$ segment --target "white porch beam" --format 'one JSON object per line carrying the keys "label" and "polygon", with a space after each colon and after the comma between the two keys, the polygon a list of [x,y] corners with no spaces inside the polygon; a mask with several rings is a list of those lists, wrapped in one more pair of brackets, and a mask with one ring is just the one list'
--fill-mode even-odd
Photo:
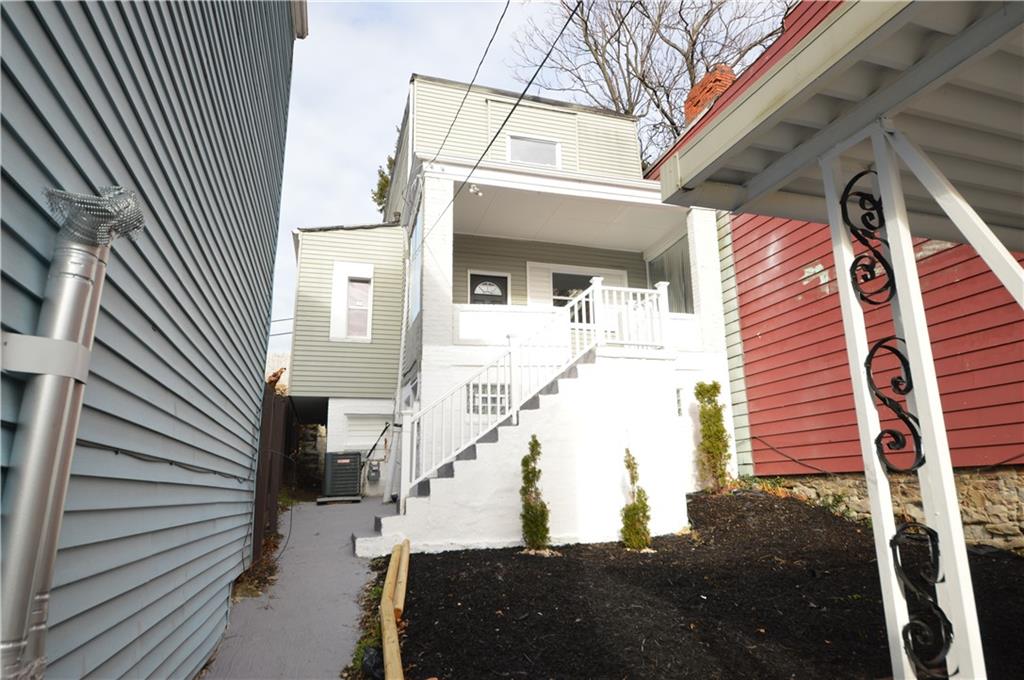
{"label": "white porch beam", "polygon": [[855,256],[850,238],[843,223],[840,209],[839,160],[835,158],[821,161],[838,290],[840,300],[866,484],[868,489],[876,560],[878,567],[893,678],[903,680],[915,677],[913,667],[903,652],[902,630],[909,622],[908,610],[897,579],[889,541],[896,531],[889,483],[886,473],[874,451],[875,441],[881,429],[878,415],[864,370],[869,348],[863,311],[848,275]]}
{"label": "white porch beam", "polygon": [[947,660],[948,671],[964,678],[986,678],[982,647],[960,511],[934,361],[909,222],[904,202],[896,155],[880,125],[872,132],[872,144],[875,152],[879,191],[885,215],[885,232],[892,257],[893,276],[898,302],[893,308],[897,328],[902,328],[913,384],[913,402],[916,407],[925,462],[918,470],[925,521],[938,535],[942,581],[935,586],[938,603],[951,623],[953,638]]}
{"label": "white porch beam", "polygon": [[1024,308],[1024,270],[1008,250],[995,236],[985,223],[925,153],[899,131],[893,128],[884,132],[889,142],[905,163],[961,232],[966,240],[978,253],[1022,308]]}
{"label": "white porch beam", "polygon": [[983,56],[998,48],[999,41],[1024,22],[1024,3],[1006,3],[993,13],[971,25],[941,49],[909,68],[897,79],[865,99],[848,113],[816,134],[812,138],[789,154],[785,155],[747,183],[744,206],[777,189],[795,173],[836,148],[839,144],[864,130],[874,121],[887,114],[918,93],[924,91],[955,69],[969,60]]}

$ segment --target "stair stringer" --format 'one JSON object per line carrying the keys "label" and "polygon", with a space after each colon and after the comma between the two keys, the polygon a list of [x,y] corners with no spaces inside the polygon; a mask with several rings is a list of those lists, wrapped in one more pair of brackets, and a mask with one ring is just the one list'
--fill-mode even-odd
{"label": "stair stringer", "polygon": [[679,378],[670,360],[602,357],[596,363],[577,365],[576,378],[560,378],[555,394],[540,394],[538,408],[520,411],[518,424],[499,427],[497,441],[476,444],[476,459],[454,461],[452,477],[431,479],[429,496],[408,498],[405,514],[382,518],[379,536],[357,538],[357,554],[367,556],[386,554],[396,542],[409,537],[415,552],[432,552],[468,548],[493,548],[520,545],[520,463],[533,433],[542,445],[540,487],[549,507],[552,544],[619,540],[620,510],[627,500],[628,484],[623,459],[627,445],[639,462],[640,484],[647,490],[651,505],[651,531],[655,535],[677,531],[687,526],[685,494],[695,489],[693,459],[695,425],[691,414],[677,415],[675,392]]}

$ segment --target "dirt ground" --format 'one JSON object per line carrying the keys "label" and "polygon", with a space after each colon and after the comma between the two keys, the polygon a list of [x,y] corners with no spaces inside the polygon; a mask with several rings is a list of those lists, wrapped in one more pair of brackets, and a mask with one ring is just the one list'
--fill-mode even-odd
{"label": "dirt ground", "polygon": [[[818,507],[753,491],[722,496],[695,495],[689,499],[690,519],[695,531],[689,536],[656,538],[654,554],[629,553],[618,544],[567,546],[559,559],[521,555],[517,549],[466,551],[412,557],[402,650],[408,678],[455,680],[493,678],[883,678],[891,676],[870,526],[846,521]],[[970,560],[990,678],[1018,678],[1024,665],[1024,559],[1006,553],[972,554]]]}

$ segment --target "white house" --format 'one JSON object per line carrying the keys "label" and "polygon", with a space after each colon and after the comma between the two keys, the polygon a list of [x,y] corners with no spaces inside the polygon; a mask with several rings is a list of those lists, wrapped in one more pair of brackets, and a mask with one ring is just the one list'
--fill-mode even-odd
{"label": "white house", "polygon": [[[359,555],[381,555],[406,536],[419,551],[517,545],[520,541],[520,462],[532,434],[541,441],[542,490],[550,506],[552,541],[556,543],[617,540],[627,485],[623,456],[628,447],[639,461],[640,481],[651,497],[653,534],[671,533],[687,526],[685,495],[696,488],[694,455],[698,432],[693,386],[701,380],[728,384],[716,212],[663,205],[658,182],[643,180],[635,119],[599,109],[529,96],[515,107],[515,93],[474,86],[455,117],[468,85],[417,75],[412,78],[385,215],[406,229],[405,305],[400,338],[401,373],[397,391],[396,432],[384,474],[395,514],[379,518],[374,534],[355,539]],[[330,337],[328,343],[367,343],[365,338]],[[360,265],[349,251],[344,258],[349,269]],[[294,357],[293,386],[302,379]]]}

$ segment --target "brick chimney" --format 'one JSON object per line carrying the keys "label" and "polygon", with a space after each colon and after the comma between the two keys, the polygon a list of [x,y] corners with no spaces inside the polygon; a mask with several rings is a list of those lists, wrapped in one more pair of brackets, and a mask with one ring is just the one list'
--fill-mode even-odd
{"label": "brick chimney", "polygon": [[705,74],[703,78],[691,89],[684,103],[685,124],[688,126],[702,114],[737,79],[730,66],[723,64],[718,64]]}

